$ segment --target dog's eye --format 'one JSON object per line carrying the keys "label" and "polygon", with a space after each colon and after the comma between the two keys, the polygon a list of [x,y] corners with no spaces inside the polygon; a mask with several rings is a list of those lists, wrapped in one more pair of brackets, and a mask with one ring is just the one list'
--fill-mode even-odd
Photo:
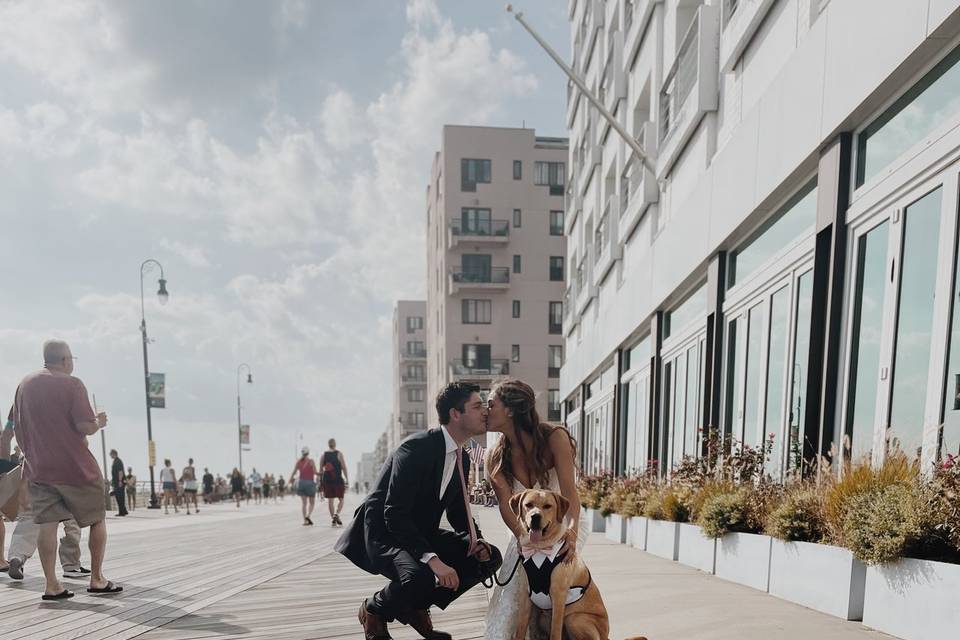
{"label": "dog's eye", "polygon": [[552,505],[548,504],[543,506],[543,509],[548,509],[552,508]]}
{"label": "dog's eye", "polygon": [[533,503],[526,503],[524,506],[525,508],[530,509],[534,507]]}

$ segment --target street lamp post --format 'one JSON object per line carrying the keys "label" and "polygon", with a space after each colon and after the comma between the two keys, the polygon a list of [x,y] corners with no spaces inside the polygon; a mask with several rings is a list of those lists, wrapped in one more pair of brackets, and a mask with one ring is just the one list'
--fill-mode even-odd
{"label": "street lamp post", "polygon": [[[141,326],[143,354],[146,414],[147,418],[148,450],[152,443],[152,431],[150,397],[150,387],[148,357],[148,338],[145,320],[144,285],[144,276],[154,265],[160,269],[159,288],[157,294],[160,305],[166,304],[169,296],[166,287],[162,265],[154,259],[148,259],[141,264],[140,272],[141,314]],[[149,462],[151,494],[149,508],[159,508],[159,503],[155,489],[154,464],[152,458]]]}
{"label": "street lamp post", "polygon": [[243,368],[247,369],[247,383],[252,385],[252,373],[249,365],[245,363],[241,363],[237,368],[237,416],[238,438],[238,460],[240,473],[243,475],[242,460],[242,438],[240,388],[240,375]]}

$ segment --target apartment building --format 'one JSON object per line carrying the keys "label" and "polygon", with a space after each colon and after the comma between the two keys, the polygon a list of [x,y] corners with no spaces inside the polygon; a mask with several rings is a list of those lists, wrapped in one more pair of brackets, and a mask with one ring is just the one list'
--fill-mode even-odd
{"label": "apartment building", "polygon": [[393,320],[394,379],[393,409],[391,419],[391,435],[389,439],[389,447],[391,451],[405,438],[413,433],[426,429],[428,424],[426,385],[427,381],[426,368],[427,354],[425,325],[426,301],[401,300],[396,303]]}
{"label": "apartment building", "polygon": [[[567,154],[567,139],[537,137],[533,129],[454,126],[443,127],[441,149],[435,154],[427,194],[427,244],[428,286],[426,322],[428,348],[427,373],[427,398],[433,398],[442,386],[453,380],[472,381],[488,391],[495,379],[509,375],[527,381],[537,392],[539,410],[544,418],[560,420],[559,372],[563,361],[562,302],[566,272],[564,229],[564,200]],[[430,414],[428,423],[436,423],[437,416]]]}
{"label": "apartment building", "polygon": [[643,469],[654,459],[661,473],[702,449],[701,428],[717,428],[752,446],[771,441],[770,475],[793,474],[818,456],[882,459],[894,446],[929,462],[960,448],[960,315],[957,311],[958,178],[960,171],[960,13],[956,0],[752,0],[569,0],[573,68],[650,156],[651,163],[642,165],[572,84],[568,87],[567,121],[571,143],[565,225],[569,266],[564,323],[566,358],[560,381],[566,423],[579,438],[585,471]]}

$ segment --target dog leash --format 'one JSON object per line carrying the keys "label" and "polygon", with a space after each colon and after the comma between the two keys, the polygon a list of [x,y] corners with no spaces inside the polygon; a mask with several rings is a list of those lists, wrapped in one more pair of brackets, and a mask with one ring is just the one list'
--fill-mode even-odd
{"label": "dog leash", "polygon": [[[485,588],[490,589],[494,588],[494,583],[501,587],[505,587],[509,584],[516,574],[518,568],[523,560],[523,557],[518,548],[518,555],[517,560],[512,569],[509,576],[505,582],[500,582],[495,571],[489,578],[484,578],[481,582]],[[490,550],[490,545],[482,540],[478,543],[486,547],[489,554]],[[562,558],[566,555],[566,551],[565,551],[557,557]]]}

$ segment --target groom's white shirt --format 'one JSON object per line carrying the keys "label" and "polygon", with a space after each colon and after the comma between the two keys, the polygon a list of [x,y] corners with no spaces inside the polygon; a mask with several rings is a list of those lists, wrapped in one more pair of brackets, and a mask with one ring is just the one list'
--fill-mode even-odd
{"label": "groom's white shirt", "polygon": [[[442,498],[456,469],[456,456],[459,450],[458,446],[448,432],[445,426],[441,425],[440,428],[443,434],[446,446],[443,473],[441,479],[441,483],[439,497]],[[424,554],[420,559],[421,563],[426,563],[432,558],[436,556],[436,553],[429,552]]]}

